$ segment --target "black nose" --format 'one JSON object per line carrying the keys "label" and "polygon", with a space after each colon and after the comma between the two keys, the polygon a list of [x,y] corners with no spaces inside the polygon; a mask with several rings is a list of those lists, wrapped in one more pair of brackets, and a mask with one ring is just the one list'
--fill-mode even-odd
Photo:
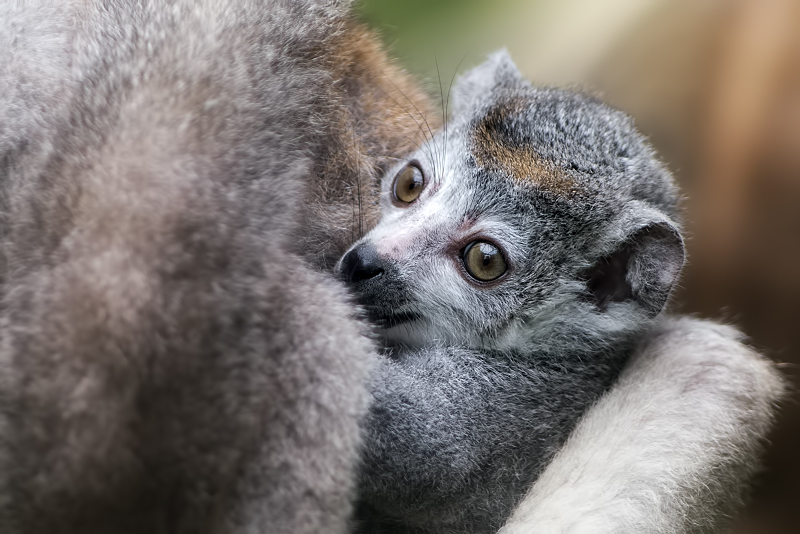
{"label": "black nose", "polygon": [[380,276],[384,271],[382,263],[375,248],[370,244],[365,242],[360,244],[351,250],[342,258],[341,262],[340,271],[346,283],[352,284]]}

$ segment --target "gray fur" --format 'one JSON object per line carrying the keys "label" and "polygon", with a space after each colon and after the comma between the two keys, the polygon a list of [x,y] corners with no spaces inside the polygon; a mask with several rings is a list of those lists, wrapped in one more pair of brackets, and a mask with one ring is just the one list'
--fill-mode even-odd
{"label": "gray fur", "polygon": [[0,531],[33,533],[214,532],[344,532],[349,515],[358,440],[357,421],[366,405],[365,383],[371,348],[336,282],[312,270],[294,250],[294,234],[307,234],[305,200],[343,104],[323,49],[339,36],[349,19],[346,2],[305,1],[233,2],[66,2],[48,6],[3,2],[0,7],[0,185],[2,193],[2,368],[3,502]]}
{"label": "gray fur", "polygon": [[724,531],[747,497],[747,481],[752,478],[765,444],[764,438],[773,422],[776,401],[783,397],[785,383],[773,364],[742,344],[742,335],[731,327],[685,317],[660,319],[648,336],[644,338],[614,387],[589,411],[500,532],[504,534],[526,534],[532,532],[605,533],[711,533]]}
{"label": "gray fur", "polygon": [[[367,404],[366,377],[374,356],[337,281],[312,269],[341,255],[355,235],[354,220],[375,217],[373,174],[415,144],[412,117],[377,117],[368,113],[397,104],[376,82],[395,70],[378,60],[376,73],[359,72],[364,55],[348,56],[335,45],[352,33],[346,2],[314,0],[0,3],[0,337],[0,531],[5,533],[344,532],[347,528],[359,436],[356,425]],[[448,494],[440,505],[469,532],[499,523],[556,450],[587,402],[597,397],[625,358],[595,326],[587,332],[609,358],[602,365],[565,354],[577,371],[598,374],[586,390],[565,396],[555,391],[572,380],[560,365],[529,366],[509,349],[520,337],[509,336],[492,359],[482,344],[500,337],[469,338],[473,346],[429,347],[409,355],[415,369],[381,357],[375,375],[390,399],[412,399],[430,411],[404,410],[411,434],[397,433],[395,464],[414,469],[403,443],[432,456],[424,461],[451,477],[432,443],[453,444],[451,429],[460,437],[457,466],[466,474],[485,457],[488,430],[535,443],[528,458],[489,434],[499,453],[490,466],[510,466],[505,474],[488,469],[461,485],[474,488],[477,513],[458,515],[463,493]],[[667,477],[650,478],[651,458],[623,466],[646,487],[667,488],[688,479],[695,487],[719,479],[704,469],[716,456],[697,458],[695,472],[670,471],[674,458],[663,464]],[[654,191],[634,193],[654,210],[633,209],[634,218],[609,223],[618,229],[675,223],[674,215]],[[674,251],[666,234],[635,234],[629,243],[644,251],[630,280],[652,280],[658,250]],[[639,359],[660,361],[687,350],[702,360],[709,348],[675,328],[664,353],[644,348]],[[594,435],[577,433],[559,458],[591,465]],[[659,307],[665,292],[643,283],[635,301],[643,325]],[[566,423],[525,411],[525,390],[540,392]],[[675,375],[655,365],[636,376],[656,386]],[[685,508],[700,515],[724,508],[727,496]],[[612,249],[619,235],[586,250],[585,262]],[[558,347],[568,326],[555,321],[545,345]],[[763,434],[768,413],[747,420],[755,440]],[[474,109],[468,99],[489,93],[481,89],[458,94],[460,109]],[[741,403],[717,396],[719,411],[736,415]],[[637,411],[606,415],[624,427]],[[506,426],[502,406],[511,407],[520,419]],[[724,479],[741,489],[749,470]],[[678,520],[682,501],[676,500],[665,524]],[[373,432],[382,415],[374,410],[365,422]],[[576,113],[595,104],[567,98]],[[452,414],[459,418],[439,428],[427,425]],[[614,386],[604,399],[617,399],[629,390]],[[574,488],[554,476],[543,476],[569,493]],[[547,505],[534,491],[524,502]],[[513,527],[534,530],[515,514]],[[501,58],[485,68],[509,67]],[[395,483],[377,475],[372,484]],[[363,191],[363,207],[351,198]],[[734,339],[725,350],[742,348]],[[628,119],[611,114],[622,127]]]}
{"label": "gray fur", "polygon": [[[568,436],[585,410],[601,397],[625,365],[638,340],[647,337],[655,316],[661,311],[683,264],[683,244],[679,233],[677,190],[670,176],[626,116],[590,98],[560,90],[535,88],[522,78],[507,55],[501,52],[463,78],[455,88],[455,111],[446,130],[408,159],[419,161],[428,183],[414,204],[397,208],[390,200],[394,172],[384,180],[383,218],[343,259],[340,266],[370,317],[379,324],[391,350],[380,362],[372,388],[375,401],[365,422],[367,442],[361,480],[363,531],[434,532],[495,532]],[[508,274],[489,284],[472,284],[460,263],[463,249],[477,237],[498,243],[510,267]],[[363,265],[377,276],[348,276]],[[493,161],[493,150],[507,161]]]}

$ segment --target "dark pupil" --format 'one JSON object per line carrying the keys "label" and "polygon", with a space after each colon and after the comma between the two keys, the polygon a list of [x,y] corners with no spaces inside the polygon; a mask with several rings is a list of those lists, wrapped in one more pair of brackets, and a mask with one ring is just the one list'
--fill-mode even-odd
{"label": "dark pupil", "polygon": [[482,243],[478,246],[483,256],[483,268],[489,267],[496,257],[497,249],[491,245],[487,243]]}
{"label": "dark pupil", "polygon": [[412,167],[404,171],[403,182],[403,186],[407,194],[413,194],[414,190],[422,185],[422,181],[420,176],[418,174]]}

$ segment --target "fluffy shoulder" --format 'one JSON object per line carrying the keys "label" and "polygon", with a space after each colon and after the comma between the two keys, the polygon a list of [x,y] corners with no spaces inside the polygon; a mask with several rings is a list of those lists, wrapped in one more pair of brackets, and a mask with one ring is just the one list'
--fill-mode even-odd
{"label": "fluffy shoulder", "polygon": [[740,507],[779,402],[786,386],[775,365],[744,344],[742,335],[732,327],[690,318],[665,318],[655,327],[620,378],[619,382],[587,413],[566,444],[533,487],[500,534],[539,532],[717,532]]}

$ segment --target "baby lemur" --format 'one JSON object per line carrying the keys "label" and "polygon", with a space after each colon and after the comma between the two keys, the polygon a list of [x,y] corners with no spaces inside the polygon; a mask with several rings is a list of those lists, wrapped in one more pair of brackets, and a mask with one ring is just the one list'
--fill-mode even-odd
{"label": "baby lemur", "polygon": [[383,214],[379,224],[344,256],[337,267],[390,347],[371,386],[375,401],[365,424],[367,445],[361,480],[361,518],[364,532],[496,532],[587,408],[607,389],[623,367],[635,343],[661,311],[685,261],[678,220],[678,193],[671,177],[627,116],[588,97],[560,90],[536,88],[523,78],[503,51],[461,79],[454,91],[454,112],[448,127],[386,176],[382,192]]}

